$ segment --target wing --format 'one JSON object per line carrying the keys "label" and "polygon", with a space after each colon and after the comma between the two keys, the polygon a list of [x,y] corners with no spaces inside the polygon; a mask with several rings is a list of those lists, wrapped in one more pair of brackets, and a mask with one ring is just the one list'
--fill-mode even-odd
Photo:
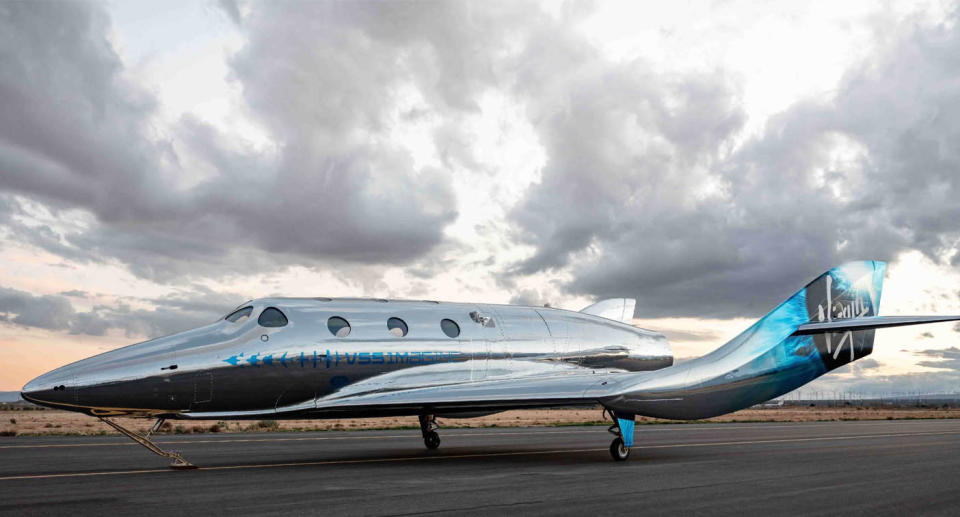
{"label": "wing", "polygon": [[379,415],[485,411],[563,405],[595,404],[599,398],[616,392],[622,380],[635,379],[637,374],[620,370],[589,370],[561,363],[554,364],[525,361],[497,361],[496,370],[486,370],[481,378],[474,378],[477,370],[471,370],[468,363],[431,365],[394,372],[355,383],[329,396],[268,410],[225,412],[182,413],[182,418],[199,419],[314,418]]}
{"label": "wing", "polygon": [[540,406],[596,403],[598,395],[607,394],[611,379],[626,372],[603,371],[595,373],[574,372],[536,377],[490,379],[453,384],[374,392],[330,399],[317,400],[317,409],[327,411],[364,409],[375,410],[407,408],[432,408],[436,413],[445,410],[476,410],[505,409]]}

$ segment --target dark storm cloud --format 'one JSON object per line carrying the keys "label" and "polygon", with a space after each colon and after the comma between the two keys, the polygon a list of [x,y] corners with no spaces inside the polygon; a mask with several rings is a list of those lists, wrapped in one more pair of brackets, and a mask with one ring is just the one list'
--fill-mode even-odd
{"label": "dark storm cloud", "polygon": [[[275,270],[279,264],[413,263],[412,275],[426,277],[443,265],[444,228],[458,216],[448,173],[418,166],[392,133],[399,121],[439,120],[433,135],[443,164],[485,172],[460,124],[488,89],[506,94],[519,104],[547,154],[542,177],[510,212],[514,241],[533,246],[533,255],[499,276],[505,287],[524,275],[560,268],[571,274],[566,290],[599,297],[636,296],[641,317],[760,315],[827,268],[852,258],[893,259],[901,250],[918,249],[936,259],[953,251],[960,237],[960,158],[954,150],[960,138],[960,42],[955,25],[901,29],[866,63],[849,71],[831,98],[802,101],[767,122],[761,135],[738,144],[746,119],[736,82],[722,72],[667,74],[640,60],[612,62],[574,27],[577,4],[556,18],[532,4],[513,2],[369,2],[220,4],[247,39],[230,61],[231,77],[241,89],[246,109],[277,145],[264,152],[188,115],[160,137],[151,125],[157,103],[151,94],[125,80],[123,66],[105,36],[110,23],[97,5],[31,3],[0,4],[0,190],[40,201],[56,216],[77,207],[93,213],[96,223],[82,231],[27,223],[0,202],[0,221],[9,236],[76,262],[118,260],[140,276],[174,283],[190,277]],[[205,175],[183,167],[199,160]],[[837,158],[840,143],[857,151]],[[190,187],[177,186],[191,175]]]}
{"label": "dark storm cloud", "polygon": [[53,295],[34,296],[29,293],[14,289],[0,287],[0,321],[27,327],[33,327],[51,330],[68,330],[76,313],[70,303],[65,297]]}
{"label": "dark storm cloud", "polygon": [[[235,74],[251,104],[252,113],[267,125],[277,144],[275,153],[261,153],[226,139],[207,124],[187,116],[163,138],[151,126],[157,102],[150,93],[124,80],[124,67],[106,37],[110,22],[97,4],[75,3],[9,2],[0,8],[0,190],[42,202],[56,216],[65,208],[81,208],[94,214],[97,223],[85,230],[64,232],[5,219],[10,237],[76,261],[119,259],[140,276],[173,281],[188,275],[206,276],[244,271],[255,265],[312,264],[327,260],[401,264],[422,255],[441,241],[443,228],[457,216],[449,178],[438,171],[415,169],[411,155],[388,140],[394,89],[419,63],[402,64],[403,49],[391,50],[390,23],[376,14],[333,9],[319,14],[320,25],[310,25],[308,16],[266,5],[255,8],[248,21],[256,28],[235,63]],[[179,178],[196,173],[181,166],[183,151],[197,157],[213,171],[188,188],[178,187]],[[444,102],[468,104],[470,89],[445,91],[438,83],[432,86]],[[379,44],[350,23],[366,24],[382,33]],[[368,56],[360,52],[371,45],[378,47]],[[448,59],[448,67],[461,64]]]}
{"label": "dark storm cloud", "polygon": [[81,291],[70,291],[57,295],[35,295],[15,289],[0,287],[0,322],[21,326],[96,336],[101,336],[112,329],[118,329],[131,338],[153,338],[193,328],[216,321],[245,300],[243,296],[231,293],[221,293],[202,286],[195,286],[162,297],[145,299],[135,298],[121,299],[109,304],[98,304],[88,311],[77,311],[70,302],[68,296],[87,296]]}
{"label": "dark storm cloud", "polygon": [[[573,274],[570,290],[600,297],[635,296],[641,317],[761,315],[824,270],[850,259],[893,259],[901,250],[918,249],[936,261],[954,252],[960,238],[960,155],[955,150],[960,137],[960,36],[955,24],[905,29],[868,62],[847,72],[832,99],[803,101],[768,121],[763,133],[730,153],[731,140],[744,121],[735,90],[720,76],[690,76],[673,79],[653,74],[639,63],[605,65],[592,59],[574,60],[568,71],[531,99],[542,122],[537,126],[549,158],[540,184],[533,186],[513,213],[521,240],[537,247],[535,253],[511,272],[520,275],[569,265]],[[838,160],[838,143],[855,150]]]}

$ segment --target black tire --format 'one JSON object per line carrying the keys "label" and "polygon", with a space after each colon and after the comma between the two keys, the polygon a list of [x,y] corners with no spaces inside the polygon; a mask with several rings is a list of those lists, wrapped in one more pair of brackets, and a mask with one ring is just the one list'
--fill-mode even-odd
{"label": "black tire", "polygon": [[429,431],[424,437],[424,442],[427,449],[432,450],[437,449],[440,444],[440,438],[438,434],[434,431]]}
{"label": "black tire", "polygon": [[624,461],[628,459],[630,452],[630,448],[626,447],[623,443],[622,438],[618,437],[612,441],[610,448],[610,453],[612,457],[615,461]]}

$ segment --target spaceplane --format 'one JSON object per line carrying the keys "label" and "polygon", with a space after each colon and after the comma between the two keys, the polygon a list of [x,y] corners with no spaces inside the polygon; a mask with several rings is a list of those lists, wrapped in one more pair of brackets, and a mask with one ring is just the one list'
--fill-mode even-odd
{"label": "spaceplane", "polygon": [[[153,452],[172,459],[174,468],[194,467],[178,453],[162,449],[150,437],[166,420],[323,419],[405,415],[418,418],[425,447],[435,450],[440,444],[437,417],[470,417],[521,408],[596,405],[610,421],[612,459],[626,461],[633,445],[636,415],[684,420],[701,419],[736,411],[786,394],[822,375],[872,353],[875,331],[884,327],[958,320],[960,316],[877,316],[886,264],[878,261],[856,261],[826,271],[723,346],[704,356],[676,364],[668,341],[662,334],[632,326],[635,300],[623,298],[604,300],[577,312],[547,307],[351,298],[265,298],[248,301],[209,325],[103,353],[62,367],[37,377],[22,388],[22,398],[40,405],[84,413],[100,419]],[[135,416],[157,419],[152,431],[140,434],[115,422],[115,416]]]}

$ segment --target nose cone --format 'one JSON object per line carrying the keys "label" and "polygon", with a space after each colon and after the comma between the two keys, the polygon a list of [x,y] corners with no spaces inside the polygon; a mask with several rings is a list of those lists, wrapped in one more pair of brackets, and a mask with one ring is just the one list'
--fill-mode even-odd
{"label": "nose cone", "polygon": [[21,395],[25,400],[45,406],[84,412],[95,409],[142,408],[145,403],[153,403],[153,399],[142,399],[141,394],[152,396],[167,388],[167,384],[163,379],[177,369],[177,353],[183,354],[194,347],[215,343],[223,337],[216,333],[216,324],[132,345],[107,352],[75,362],[48,372],[32,380],[22,388]]}
{"label": "nose cone", "polygon": [[59,369],[41,375],[27,383],[21,390],[21,397],[25,400],[41,405],[52,407],[61,407],[77,403],[75,386],[67,387],[71,380],[69,375],[63,375]]}
{"label": "nose cone", "polygon": [[21,395],[26,395],[33,394],[40,390],[41,382],[41,376],[34,379],[27,383],[21,390]]}

